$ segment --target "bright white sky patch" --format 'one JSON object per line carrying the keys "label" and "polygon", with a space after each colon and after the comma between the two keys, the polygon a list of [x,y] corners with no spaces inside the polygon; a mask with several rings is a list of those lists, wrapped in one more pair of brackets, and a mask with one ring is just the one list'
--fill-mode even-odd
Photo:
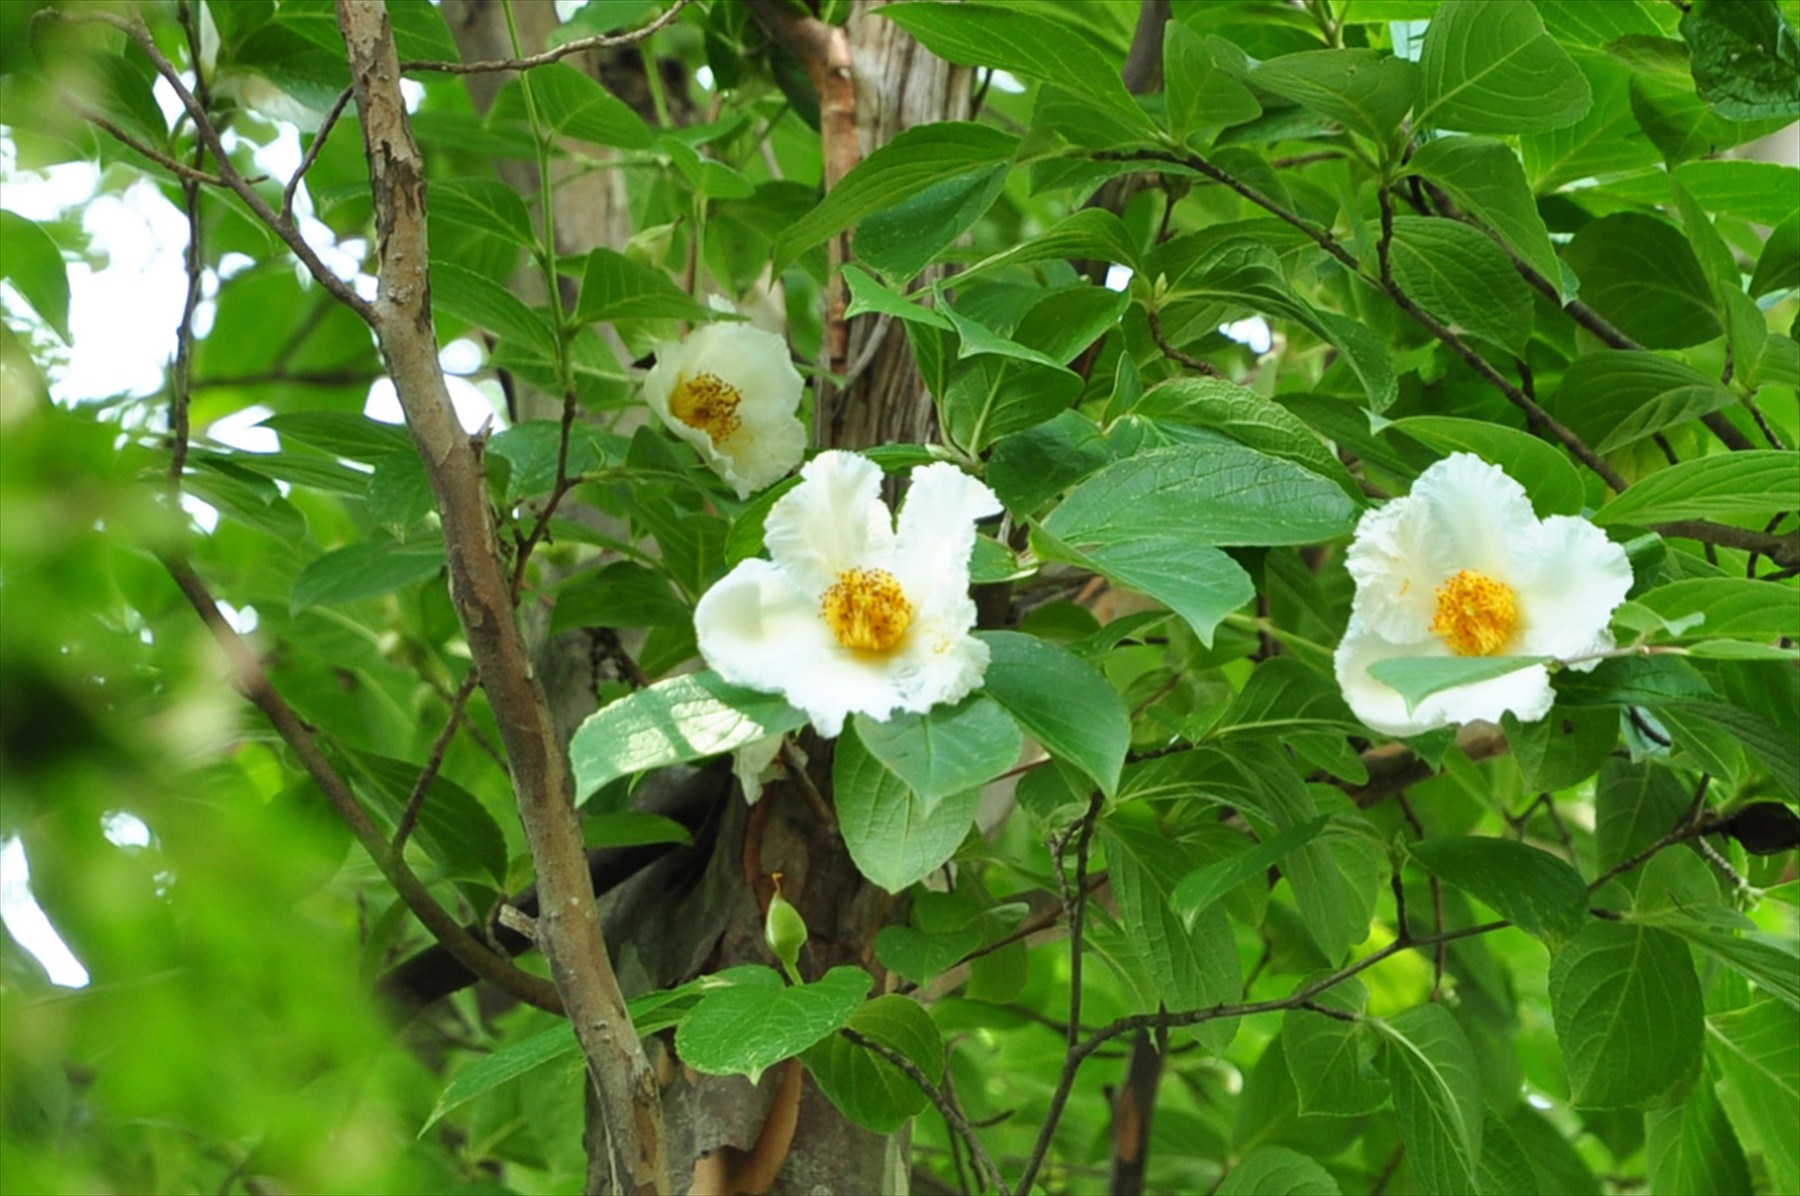
{"label": "bright white sky patch", "polygon": [[89,982],[89,974],[58,934],[30,891],[28,862],[22,841],[16,836],[7,839],[0,849],[0,920],[17,943],[38,960],[54,985],[71,988],[85,987]]}
{"label": "bright white sky patch", "polygon": [[214,600],[223,619],[240,635],[247,635],[253,632],[259,624],[259,614],[253,606],[246,605],[241,608],[235,608],[230,604],[222,600]]}
{"label": "bright white sky patch", "polygon": [[276,413],[265,405],[254,405],[214,421],[206,430],[206,435],[216,442],[241,451],[253,453],[275,453],[281,450],[279,435],[271,428],[261,426],[261,422]]}
{"label": "bright white sky patch", "polygon": [[1109,268],[1104,281],[1104,286],[1108,289],[1117,292],[1122,292],[1128,288],[1134,276],[1134,271],[1129,267],[1118,264],[1112,264]]}
{"label": "bright white sky patch", "polygon": [[140,848],[150,846],[151,834],[147,825],[137,816],[125,811],[116,811],[103,816],[101,821],[104,837],[117,846],[127,848]]}
{"label": "bright white sky patch", "polygon": [[[459,422],[465,431],[474,434],[485,424],[504,426],[504,420],[487,392],[464,378],[449,375],[445,380]],[[388,424],[404,424],[404,415],[391,380],[384,377],[372,384],[362,413],[368,418]]]}
{"label": "bright white sky patch", "polygon": [[1227,337],[1248,347],[1259,356],[1270,351],[1273,344],[1272,332],[1266,321],[1257,315],[1221,326],[1219,330]]}
{"label": "bright white sky patch", "polygon": [[448,373],[455,375],[465,375],[474,373],[482,364],[484,356],[482,348],[474,340],[464,337],[452,341],[440,350],[439,359],[440,366]]}
{"label": "bright white sky patch", "polygon": [[1011,94],[1023,94],[1028,88],[1009,72],[997,69],[991,72],[990,84],[994,89]]}
{"label": "bright white sky patch", "polygon": [[694,76],[696,82],[703,90],[712,91],[715,87],[715,75],[709,66],[701,65],[696,70]]}

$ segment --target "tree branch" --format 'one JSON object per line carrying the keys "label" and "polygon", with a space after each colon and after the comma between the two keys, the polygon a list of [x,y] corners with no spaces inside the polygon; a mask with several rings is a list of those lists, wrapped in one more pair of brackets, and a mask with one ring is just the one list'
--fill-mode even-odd
{"label": "tree branch", "polygon": [[965,1115],[948,1088],[940,1089],[913,1060],[885,1043],[872,1039],[849,1027],[844,1027],[838,1032],[847,1040],[879,1055],[910,1078],[938,1111],[948,1126],[966,1145],[984,1184],[991,1182],[1001,1196],[1008,1196],[1008,1189],[998,1168],[984,1147],[978,1134]]}
{"label": "tree branch", "polygon": [[410,60],[399,64],[399,69],[406,72],[432,72],[460,75],[526,70],[554,63],[566,57],[594,50],[635,44],[644,40],[672,23],[690,0],[674,0],[673,4],[649,23],[635,30],[619,34],[597,35],[573,40],[534,55],[469,63],[429,60]]}
{"label": "tree branch", "polygon": [[232,668],[234,684],[263,714],[296,756],[404,902],[431,934],[471,972],[520,1000],[551,1012],[562,1013],[562,1002],[554,986],[520,970],[475,939],[433,897],[392,848],[317,743],[312,732],[275,689],[263,667],[244,639],[221,615],[218,604],[202,580],[185,561],[164,555],[161,562],[226,654]]}
{"label": "tree branch", "polygon": [[[1028,1193],[1047,1153],[1070,1094],[1082,1055],[1078,1054],[1081,1031],[1083,940],[1089,841],[1105,799],[1097,790],[1090,797],[1088,808],[1081,819],[1051,843],[1051,854],[1070,928],[1070,993],[1066,1059],[1042,1127],[1017,1185],[1019,1193]],[[1076,864],[1074,884],[1069,883],[1062,857],[1071,837],[1075,842]]]}
{"label": "tree branch", "polygon": [[1652,525],[1652,529],[1664,537],[1691,539],[1703,543],[1747,551],[1765,556],[1782,568],[1800,567],[1800,530],[1779,535],[1705,520],[1682,520]]}
{"label": "tree branch", "polygon": [[604,942],[574,804],[572,778],[517,621],[478,461],[455,416],[440,366],[430,304],[424,166],[407,119],[399,64],[385,7],[379,0],[337,0],[338,23],[346,43],[370,172],[378,235],[379,293],[365,307],[433,489],[444,528],[454,603],[503,738],[516,798],[538,876],[542,945],[596,1085],[615,1185],[621,1192],[669,1192],[670,1184],[657,1082],[630,1021]]}

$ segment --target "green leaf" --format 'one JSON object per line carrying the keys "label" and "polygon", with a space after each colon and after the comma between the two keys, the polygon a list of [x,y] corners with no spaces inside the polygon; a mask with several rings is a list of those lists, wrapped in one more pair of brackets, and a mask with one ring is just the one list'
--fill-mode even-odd
{"label": "green leaf", "polygon": [[1696,0],[1682,15],[1679,28],[1689,47],[1694,81],[1702,97],[1725,117],[1738,120],[1800,117],[1800,41],[1775,0]]}
{"label": "green leaf", "polygon": [[1519,143],[1526,173],[1535,191],[1543,194],[1587,179],[1645,168],[1659,161],[1660,153],[1638,124],[1628,101],[1633,72],[1608,57],[1587,53],[1577,65],[1589,82],[1595,100],[1587,115],[1570,127],[1523,135]]}
{"label": "green leaf", "polygon": [[1407,162],[1407,169],[1438,185],[1464,212],[1492,228],[1529,266],[1552,283],[1561,284],[1561,268],[1516,152],[1503,142],[1487,137],[1440,137],[1421,146]]}
{"label": "green leaf", "polygon": [[1599,525],[1642,524],[1674,520],[1764,518],[1777,512],[1800,508],[1800,455],[1792,451],[1752,450],[1690,460],[1649,475],[1602,507],[1593,518]]}
{"label": "green leaf", "polygon": [[1256,1148],[1240,1160],[1213,1190],[1216,1196],[1338,1196],[1341,1190],[1335,1177],[1315,1160],[1301,1153],[1281,1146],[1263,1145]]}
{"label": "green leaf", "polygon": [[[483,877],[497,884],[505,879],[507,859],[504,834],[477,797],[441,774],[434,777],[420,808],[416,832],[422,845],[436,861],[460,877]],[[356,753],[356,761],[377,790],[377,795],[393,818],[399,818],[421,773],[420,765],[367,753]]]}
{"label": "green leaf", "polygon": [[1676,227],[1652,215],[1623,211],[1585,224],[1565,249],[1565,260],[1581,280],[1581,298],[1627,335],[1651,349],[1684,348],[1721,335],[1710,286],[1686,237]]}
{"label": "green leaf", "polygon": [[1187,621],[1204,643],[1210,647],[1218,624],[1254,597],[1254,583],[1242,567],[1220,550],[1191,543],[1177,534],[1150,534],[1076,550],[1041,532],[1033,536],[1033,544],[1044,559],[1066,561],[1165,604]]}
{"label": "green leaf", "polygon": [[693,321],[709,319],[711,313],[661,272],[635,262],[618,252],[602,247],[589,252],[584,269],[580,295],[573,318],[577,324],[634,319],[668,318]]}
{"label": "green leaf", "polygon": [[0,210],[0,280],[11,281],[21,295],[66,345],[73,343],[68,323],[70,293],[65,262],[55,242],[34,222],[11,211]]}
{"label": "green leaf", "polygon": [[1241,755],[1233,763],[1260,801],[1246,804],[1242,812],[1261,838],[1272,839],[1281,831],[1308,823],[1320,815],[1322,801],[1326,812],[1340,814],[1336,823],[1288,853],[1281,866],[1302,918],[1305,932],[1326,960],[1335,960],[1366,937],[1379,885],[1387,870],[1387,854],[1366,821],[1356,814],[1353,806],[1336,791],[1303,784],[1292,768],[1252,768]]}
{"label": "green leaf", "polygon": [[1262,106],[1244,82],[1245,63],[1242,50],[1219,38],[1202,36],[1186,23],[1172,20],[1164,24],[1163,47],[1166,108],[1171,131],[1178,143],[1189,144],[1191,139],[1227,127],[1255,119],[1262,113]]}
{"label": "green leaf", "polygon": [[1256,86],[1328,116],[1386,149],[1396,140],[1419,87],[1419,67],[1405,59],[1361,49],[1310,51],[1264,60],[1249,77]]}
{"label": "green leaf", "polygon": [[1122,698],[1110,682],[1080,658],[1034,636],[1013,632],[982,632],[978,637],[989,646],[991,657],[984,679],[984,690],[1010,712],[1024,730],[1038,740],[1047,752],[1076,766],[1110,796],[1116,792],[1122,764],[1130,743],[1130,718]]}
{"label": "green leaf", "polygon": [[1596,785],[1596,865],[1603,870],[1611,869],[1660,838],[1686,813],[1691,797],[1672,770],[1660,764],[1612,759],[1601,769]]}
{"label": "green leaf", "polygon": [[1300,420],[1278,404],[1242,386],[1217,378],[1176,378],[1160,384],[1144,395],[1134,409],[1134,414],[1151,419],[1176,421],[1194,426],[1215,429],[1264,454],[1288,459],[1336,483],[1359,504],[1362,499],[1362,491],[1332,450]]}
{"label": "green leaf", "polygon": [[1016,763],[1023,739],[1013,719],[995,702],[977,695],[952,706],[940,705],[923,714],[898,713],[884,721],[856,715],[857,737],[868,752],[913,790],[923,802],[927,817],[944,798],[982,786]]}
{"label": "green leaf", "polygon": [[307,411],[273,415],[262,421],[261,425],[277,432],[285,442],[291,440],[334,456],[374,465],[396,452],[414,453],[413,441],[404,426],[379,422],[358,414],[328,411]]}
{"label": "green leaf", "polygon": [[[868,313],[885,314],[910,323],[918,323],[948,331],[954,330],[950,319],[940,311],[925,307],[879,281],[853,263],[845,263],[841,272],[850,292],[851,302],[846,312],[847,317]],[[967,271],[961,277],[966,279]]]}
{"label": "green leaf", "polygon": [[1699,1079],[1681,1100],[1646,1114],[1646,1149],[1650,1192],[1687,1192],[1745,1193],[1754,1191],[1750,1171],[1740,1144],[1704,1070]]}
{"label": "green leaf", "polygon": [[567,458],[563,459],[561,421],[545,419],[524,421],[502,430],[489,440],[487,452],[491,457],[505,460],[510,466],[506,496],[513,500],[548,493],[557,485],[559,465],[566,468],[566,476],[572,479],[598,468],[606,462],[606,449],[598,431],[583,423],[575,423],[570,429]]}
{"label": "green leaf", "polygon": [[558,339],[555,331],[544,317],[517,298],[503,283],[447,261],[437,260],[430,265],[430,283],[434,308],[512,340],[549,361],[558,360]]}
{"label": "green leaf", "polygon": [[1367,780],[1367,771],[1357,753],[1348,747],[1347,737],[1360,734],[1361,724],[1350,711],[1335,680],[1287,655],[1259,663],[1231,705],[1207,732],[1207,738],[1226,740],[1226,751],[1255,750],[1242,742],[1243,737],[1279,743],[1292,751],[1302,763],[1356,784]]}
{"label": "green leaf", "polygon": [[924,984],[948,969],[982,944],[983,936],[978,930],[968,928],[944,932],[928,932],[905,926],[888,926],[877,935],[875,947],[877,959],[886,967],[916,984]]}
{"label": "green leaf", "polygon": [[1415,119],[1418,125],[1482,133],[1511,134],[1563,128],[1580,120],[1594,103],[1587,81],[1565,51],[1546,32],[1534,7],[1505,0],[1446,0],[1431,19],[1420,60],[1421,80]]}
{"label": "green leaf", "polygon": [[1291,852],[1311,841],[1329,821],[1329,816],[1321,816],[1310,821],[1287,829],[1265,841],[1251,845],[1225,859],[1208,864],[1194,870],[1181,879],[1169,896],[1169,905],[1188,923],[1235,887],[1255,877],[1264,875]]}
{"label": "green leaf", "polygon": [[894,205],[863,219],[852,241],[857,258],[898,282],[911,278],[985,214],[1005,187],[1010,164],[996,161],[960,176],[939,180]]}
{"label": "green leaf", "polygon": [[893,894],[901,891],[937,870],[956,852],[972,828],[981,793],[976,787],[929,804],[863,746],[857,723],[852,723],[838,740],[833,771],[835,802],[846,847],[863,876]]}
{"label": "green leaf", "polygon": [[635,562],[616,561],[596,571],[577,573],[558,586],[551,624],[552,635],[577,627],[678,627],[692,623],[692,608],[677,595],[663,575]]}
{"label": "green leaf", "polygon": [[766,1069],[807,1049],[844,1026],[863,1002],[873,978],[860,968],[840,965],[812,984],[774,988],[745,984],[708,992],[682,1023],[676,1034],[676,1049],[683,1064],[706,1074],[742,1074],[755,1084]]}
{"label": "green leaf", "polygon": [[421,1137],[441,1118],[457,1108],[549,1063],[562,1059],[574,1059],[580,1055],[580,1044],[569,1024],[563,1023],[505,1043],[491,1053],[478,1057],[458,1071],[441,1093],[419,1133]]}
{"label": "green leaf", "polygon": [[1156,449],[1112,464],[1082,483],[1044,523],[1045,531],[1079,551],[1179,537],[1194,545],[1274,545],[1314,543],[1347,533],[1356,507],[1337,485],[1297,465],[1245,448],[1223,444]]}
{"label": "green leaf", "polygon": [[1509,712],[1502,720],[1508,742],[1526,788],[1538,792],[1556,792],[1588,778],[1606,761],[1620,736],[1618,712],[1608,709],[1553,706],[1547,717],[1524,724]]}
{"label": "green leaf", "polygon": [[1532,291],[1514,270],[1504,252],[1481,232],[1453,220],[1438,218],[1398,217],[1393,220],[1392,267],[1395,280],[1421,306],[1456,328],[1488,341],[1524,358],[1533,320]]}
{"label": "green leaf", "polygon": [[692,843],[692,833],[683,824],[665,816],[637,811],[621,811],[611,813],[586,815],[582,820],[583,840],[588,848],[617,848],[672,843],[685,845]]}
{"label": "green leaf", "polygon": [[1406,702],[1409,713],[1424,699],[1444,690],[1481,683],[1531,666],[1544,664],[1555,658],[1539,656],[1469,657],[1447,656],[1392,657],[1369,666],[1370,675],[1399,692]]}
{"label": "green leaf", "polygon": [[1779,290],[1800,288],[1800,211],[1795,211],[1772,229],[1764,245],[1748,288],[1748,293],[1755,298]]}
{"label": "green leaf", "polygon": [[1570,1082],[1571,1103],[1582,1108],[1640,1108],[1655,1101],[1691,1075],[1701,1051],[1702,998],[1688,951],[1679,938],[1663,930],[1620,922],[1594,920],[1554,956],[1549,976],[1549,992],[1558,1040],[1562,1048]]}
{"label": "green leaf", "polygon": [[780,697],[730,685],[709,671],[676,677],[631,694],[591,714],[574,733],[569,747],[578,801],[617,778],[686,761],[714,756],[766,737],[791,732],[805,724],[807,718]]}
{"label": "green leaf", "polygon": [[1117,216],[1104,208],[1084,208],[1064,218],[1045,232],[986,258],[957,275],[958,286],[965,286],[975,277],[1010,266],[1050,260],[1094,259],[1135,268],[1139,262],[1136,243]]}
{"label": "green leaf", "polygon": [[1579,515],[1587,503],[1581,474],[1564,452],[1527,432],[1483,420],[1426,415],[1399,419],[1391,427],[1427,445],[1446,452],[1468,451],[1501,468],[1510,476],[1521,481],[1540,516],[1555,514]]}
{"label": "green leaf", "polygon": [[1756,932],[1737,934],[1696,918],[1679,908],[1637,914],[1638,921],[1671,932],[1743,976],[1772,997],[1795,1009],[1800,1009],[1800,953],[1786,941]]}
{"label": "green leaf", "polygon": [[[802,1057],[823,1092],[850,1120],[877,1134],[895,1133],[928,1103],[925,1094],[913,1080],[886,1059],[838,1034],[811,1047]],[[914,999],[893,993],[868,1001],[851,1016],[847,1027],[902,1054],[935,1082],[941,1081],[944,1064],[943,1039],[930,1015]]]}
{"label": "green leaf", "polygon": [[1409,853],[1440,879],[1470,894],[1528,933],[1555,944],[1578,933],[1587,918],[1587,888],[1581,876],[1570,865],[1547,853],[1517,841],[1483,837],[1437,836],[1408,844]]}
{"label": "green leaf", "polygon": [[1800,1138],[1792,1130],[1800,1121],[1800,1036],[1794,1032],[1794,1015],[1777,1001],[1762,999],[1744,1008],[1708,1016],[1707,1052],[1720,1074],[1718,1095],[1739,1132],[1768,1169],[1772,1191],[1800,1191]]}
{"label": "green leaf", "polygon": [[1062,23],[1027,10],[978,3],[949,6],[913,3],[886,5],[879,13],[903,28],[937,56],[958,65],[993,67],[1063,88],[1101,104],[1141,126],[1147,137],[1153,128],[1123,84],[1120,63],[1105,56],[1091,39]]}
{"label": "green leaf", "polygon": [[1767,582],[1738,578],[1691,578],[1662,585],[1634,599],[1632,604],[1644,608],[1666,625],[1682,627],[1681,633],[1670,632],[1678,638],[1716,639],[1726,637],[1760,640],[1779,638],[1800,639],[1800,605],[1784,601],[1772,601],[1773,592]]}
{"label": "green leaf", "polygon": [[820,204],[776,239],[773,266],[778,273],[805,251],[873,213],[890,207],[934,184],[968,174],[983,166],[1010,161],[1018,147],[1018,138],[990,126],[966,122],[946,122],[912,127],[868,155],[835,186]]}
{"label": "green leaf", "polygon": [[[1183,876],[1192,870],[1193,854],[1152,826],[1135,826],[1116,816],[1102,821],[1100,828],[1120,917],[1128,941],[1140,957],[1163,1002],[1173,1010],[1199,1009],[1235,1000],[1242,991],[1242,978],[1229,921],[1216,905],[1185,918],[1173,909],[1169,899]],[[1235,1021],[1204,1023],[1196,1029],[1210,1050],[1223,1050],[1235,1032]]]}
{"label": "green leaf", "polygon": [[250,472],[239,470],[226,460],[208,461],[200,458],[184,479],[185,488],[196,497],[217,508],[222,515],[277,539],[296,544],[307,535],[307,523],[304,515],[277,490],[273,483]]}
{"label": "green leaf", "polygon": [[[1386,1102],[1387,1093],[1364,1063],[1364,1047],[1371,1035],[1361,1020],[1366,1012],[1368,993],[1361,980],[1353,978],[1314,995],[1310,1003],[1358,1019],[1349,1021],[1305,1008],[1291,1008],[1283,1014],[1280,1035],[1282,1050],[1295,1088],[1298,1110],[1302,1115],[1361,1116],[1373,1112]],[[1303,979],[1296,990],[1304,990],[1325,973]]]}
{"label": "green leaf", "polygon": [[429,211],[434,219],[445,220],[500,237],[525,248],[536,247],[537,240],[530,216],[517,190],[495,179],[451,178],[432,182],[429,194]]}
{"label": "green leaf", "polygon": [[1261,239],[1235,235],[1221,240],[1202,232],[1164,242],[1145,258],[1142,274],[1156,283],[1161,317],[1169,339],[1178,345],[1201,331],[1210,332],[1226,319],[1256,314],[1289,318],[1342,350],[1377,411],[1387,408],[1397,392],[1392,357],[1383,343],[1360,323],[1330,312],[1316,310],[1293,293],[1276,253]]}
{"label": "green leaf", "polygon": [[345,603],[381,594],[436,576],[445,566],[445,548],[441,539],[431,538],[400,544],[383,537],[328,552],[309,563],[296,577],[289,604],[295,612],[314,606]]}
{"label": "green leaf", "polygon": [[[644,121],[626,104],[609,93],[599,82],[569,63],[555,63],[532,71],[529,77],[532,97],[540,119],[554,132],[600,145],[647,151],[653,145],[653,136]],[[501,122],[528,124],[528,112],[520,82],[516,80],[501,90],[487,116],[490,124]]]}
{"label": "green leaf", "polygon": [[1479,1071],[1473,1051],[1456,1019],[1441,1005],[1427,1004],[1385,1020],[1370,1021],[1385,1038],[1381,1067],[1390,1081],[1401,1136],[1417,1182],[1426,1193],[1461,1193],[1473,1190],[1475,1166],[1481,1154],[1483,1116]]}
{"label": "green leaf", "polygon": [[1731,392],[1711,378],[1679,362],[1648,352],[1620,350],[1596,352],[1576,359],[1567,370],[1550,409],[1601,453],[1607,453],[1671,427],[1735,405]]}

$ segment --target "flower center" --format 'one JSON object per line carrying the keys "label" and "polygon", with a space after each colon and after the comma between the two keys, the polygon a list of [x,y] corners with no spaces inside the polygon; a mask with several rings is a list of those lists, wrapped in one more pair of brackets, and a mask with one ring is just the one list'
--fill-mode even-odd
{"label": "flower center", "polygon": [[737,410],[742,400],[741,392],[712,373],[703,373],[691,378],[681,377],[670,396],[670,409],[675,418],[689,426],[706,432],[715,443],[722,442],[739,428],[740,422]]}
{"label": "flower center", "polygon": [[900,642],[913,619],[914,609],[894,576],[883,569],[852,568],[841,573],[822,598],[822,612],[835,637],[845,648],[880,653],[888,652]]}
{"label": "flower center", "polygon": [[1473,570],[1462,570],[1445,581],[1437,590],[1437,612],[1429,630],[1443,637],[1454,652],[1461,656],[1492,656],[1503,650],[1519,623],[1516,595],[1512,587]]}

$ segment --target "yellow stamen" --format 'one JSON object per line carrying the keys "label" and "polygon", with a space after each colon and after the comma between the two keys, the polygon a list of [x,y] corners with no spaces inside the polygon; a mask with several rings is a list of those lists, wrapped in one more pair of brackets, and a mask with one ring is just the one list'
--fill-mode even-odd
{"label": "yellow stamen", "polygon": [[670,410],[676,419],[689,426],[705,431],[717,445],[738,429],[740,422],[737,412],[742,399],[740,391],[712,373],[702,373],[692,378],[684,377],[679,379],[670,397]]}
{"label": "yellow stamen", "polygon": [[822,612],[834,635],[843,646],[855,650],[883,653],[890,651],[902,640],[913,618],[914,610],[897,580],[887,570],[854,568],[843,572],[822,597]]}
{"label": "yellow stamen", "polygon": [[1437,590],[1437,612],[1429,630],[1443,637],[1454,652],[1461,656],[1489,656],[1498,654],[1505,648],[1519,624],[1516,595],[1512,587],[1476,571],[1464,569],[1446,580]]}

